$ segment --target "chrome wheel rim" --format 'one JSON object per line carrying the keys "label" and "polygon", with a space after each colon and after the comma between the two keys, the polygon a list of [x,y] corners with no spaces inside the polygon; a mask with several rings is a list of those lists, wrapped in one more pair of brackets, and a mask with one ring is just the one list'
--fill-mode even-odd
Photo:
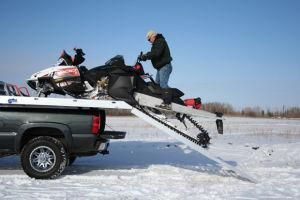
{"label": "chrome wheel rim", "polygon": [[35,170],[39,172],[47,172],[51,170],[54,166],[56,162],[56,156],[53,150],[50,148],[46,146],[39,146],[32,151],[29,158],[31,167]]}

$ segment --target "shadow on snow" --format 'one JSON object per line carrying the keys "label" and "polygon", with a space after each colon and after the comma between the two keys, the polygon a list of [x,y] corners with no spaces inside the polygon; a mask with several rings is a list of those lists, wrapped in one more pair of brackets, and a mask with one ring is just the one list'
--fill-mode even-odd
{"label": "shadow on snow", "polygon": [[[99,155],[88,157],[80,157],[75,161],[73,165],[66,168],[62,175],[66,175],[70,176],[75,175],[84,174],[95,171],[105,171],[109,170],[112,174],[114,171],[121,170],[146,169],[151,166],[160,165],[167,165],[190,170],[219,175],[224,175],[219,165],[214,161],[191,149],[180,143],[162,142],[127,141],[117,142],[119,141],[110,142],[110,154],[105,156]],[[22,170],[19,156],[10,156],[8,157],[0,158],[0,170],[12,170],[12,175],[14,170]],[[234,161],[227,162],[232,165],[237,165]]]}

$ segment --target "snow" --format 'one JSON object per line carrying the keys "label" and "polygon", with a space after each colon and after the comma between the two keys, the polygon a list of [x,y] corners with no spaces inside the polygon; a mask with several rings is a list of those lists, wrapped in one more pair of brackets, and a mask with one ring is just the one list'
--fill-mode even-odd
{"label": "snow", "polygon": [[0,158],[0,199],[82,199],[194,199],[300,199],[300,120],[274,119],[228,118],[224,121],[224,135],[216,135],[215,124],[208,121],[203,124],[212,134],[212,143],[210,151],[224,160],[231,165],[242,167],[251,176],[257,180],[256,184],[223,174],[216,166],[216,163],[171,138],[167,135],[137,118],[131,117],[109,117],[107,123],[111,129],[128,131],[125,140],[111,141],[110,154],[105,156],[100,155],[80,158],[71,166],[66,169],[60,178],[53,180],[36,180],[28,177],[22,170],[18,156],[12,156]]}

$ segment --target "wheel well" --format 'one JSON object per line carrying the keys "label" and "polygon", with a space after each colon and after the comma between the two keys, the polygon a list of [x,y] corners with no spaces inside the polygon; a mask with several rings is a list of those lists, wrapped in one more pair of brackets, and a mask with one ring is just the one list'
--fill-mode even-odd
{"label": "wheel well", "polygon": [[61,130],[55,128],[45,127],[38,127],[36,128],[31,128],[25,131],[22,137],[20,147],[20,151],[23,149],[24,145],[32,139],[36,137],[43,136],[48,136],[53,137],[60,140],[66,148],[66,146],[67,146],[65,137]]}

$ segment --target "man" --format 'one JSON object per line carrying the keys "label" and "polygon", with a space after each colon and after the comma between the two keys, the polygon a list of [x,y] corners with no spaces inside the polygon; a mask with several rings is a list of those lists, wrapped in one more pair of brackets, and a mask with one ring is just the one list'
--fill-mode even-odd
{"label": "man", "polygon": [[158,34],[154,31],[149,31],[146,36],[148,40],[152,45],[151,51],[146,53],[146,54],[141,55],[140,59],[143,61],[150,60],[151,60],[152,64],[155,69],[157,69],[156,80],[155,80],[157,84],[159,84],[161,88],[169,88],[168,83],[169,77],[172,71],[172,67],[171,63],[172,59],[168,45],[165,39],[162,34]]}

